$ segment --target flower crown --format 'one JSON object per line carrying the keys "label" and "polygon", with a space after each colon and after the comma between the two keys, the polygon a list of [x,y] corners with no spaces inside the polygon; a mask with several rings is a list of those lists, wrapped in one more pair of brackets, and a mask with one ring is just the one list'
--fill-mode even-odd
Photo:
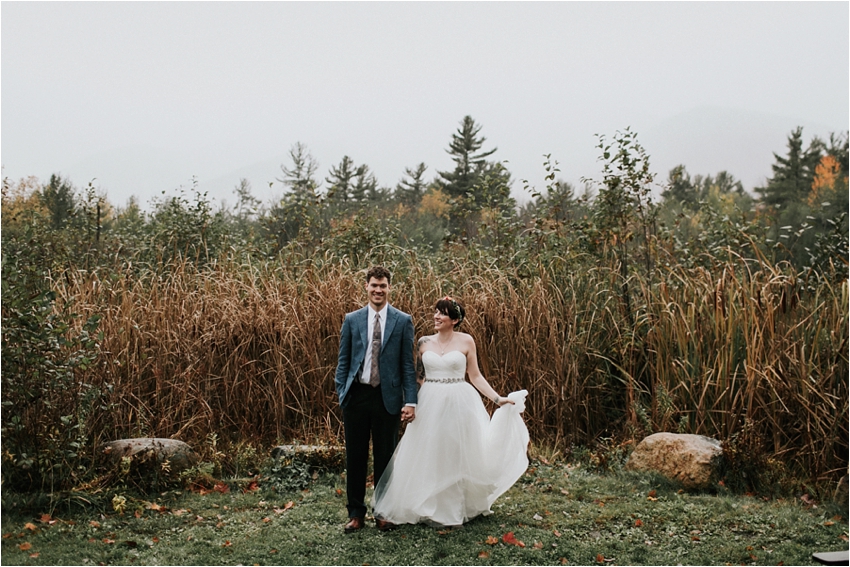
{"label": "flower crown", "polygon": [[458,321],[457,325],[460,325],[464,319],[463,313],[459,305],[454,298],[449,296],[445,296],[444,300],[451,302],[455,310],[458,315]]}

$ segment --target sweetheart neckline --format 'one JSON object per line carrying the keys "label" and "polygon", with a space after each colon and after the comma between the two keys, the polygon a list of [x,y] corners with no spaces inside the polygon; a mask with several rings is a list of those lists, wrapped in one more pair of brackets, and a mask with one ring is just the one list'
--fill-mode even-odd
{"label": "sweetheart neckline", "polygon": [[453,349],[443,354],[437,353],[436,352],[436,351],[431,350],[423,352],[423,357],[425,353],[432,353],[442,358],[447,355],[451,353],[456,352],[463,354],[459,349]]}

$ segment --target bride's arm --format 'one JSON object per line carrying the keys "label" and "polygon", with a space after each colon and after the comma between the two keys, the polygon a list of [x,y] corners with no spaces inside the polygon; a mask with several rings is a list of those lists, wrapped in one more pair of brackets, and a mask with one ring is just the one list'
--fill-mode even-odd
{"label": "bride's arm", "polygon": [[417,384],[421,387],[425,380],[425,373],[424,366],[422,362],[422,356],[424,343],[428,342],[430,337],[424,336],[419,339],[416,352],[416,361],[415,359],[416,368]]}
{"label": "bride's arm", "polygon": [[477,360],[477,354],[475,342],[471,336],[468,335],[467,365],[467,372],[469,376],[471,384],[483,395],[495,403],[500,406],[509,403],[515,403],[507,398],[500,397],[496,391],[489,384],[480,371]]}

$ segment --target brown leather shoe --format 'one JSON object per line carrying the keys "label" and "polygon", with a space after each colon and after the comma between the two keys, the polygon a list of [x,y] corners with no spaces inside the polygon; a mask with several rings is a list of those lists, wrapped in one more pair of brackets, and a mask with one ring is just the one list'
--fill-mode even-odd
{"label": "brown leather shoe", "polygon": [[387,521],[377,518],[375,520],[377,529],[380,531],[388,531],[396,528],[397,525]]}
{"label": "brown leather shoe", "polygon": [[358,531],[364,527],[364,517],[352,517],[349,521],[344,527],[344,533],[352,533]]}

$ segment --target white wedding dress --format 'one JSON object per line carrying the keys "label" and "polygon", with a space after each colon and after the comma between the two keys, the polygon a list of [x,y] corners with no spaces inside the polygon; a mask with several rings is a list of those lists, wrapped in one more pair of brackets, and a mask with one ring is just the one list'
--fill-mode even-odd
{"label": "white wedding dress", "polygon": [[466,356],[456,349],[442,355],[428,350],[421,356],[427,378],[419,390],[415,419],[409,424],[391,460],[375,490],[373,501],[374,516],[395,524],[422,522],[440,526],[455,526],[479,515],[491,513],[490,507],[496,499],[515,483],[528,467],[527,450],[529,435],[521,415],[525,406],[526,391],[513,392],[508,396],[516,405],[506,404],[495,410],[491,420],[477,390],[465,380]]}

